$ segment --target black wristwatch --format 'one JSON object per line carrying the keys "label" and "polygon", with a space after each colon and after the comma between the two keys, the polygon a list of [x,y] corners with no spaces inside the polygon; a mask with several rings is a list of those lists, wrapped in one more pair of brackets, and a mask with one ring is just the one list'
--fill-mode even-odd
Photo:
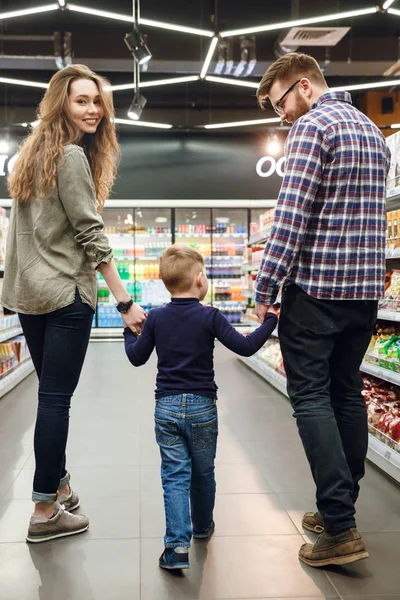
{"label": "black wristwatch", "polygon": [[116,307],[119,312],[124,314],[128,312],[130,308],[133,304],[133,300],[131,298],[129,301],[125,302],[119,302],[116,306]]}

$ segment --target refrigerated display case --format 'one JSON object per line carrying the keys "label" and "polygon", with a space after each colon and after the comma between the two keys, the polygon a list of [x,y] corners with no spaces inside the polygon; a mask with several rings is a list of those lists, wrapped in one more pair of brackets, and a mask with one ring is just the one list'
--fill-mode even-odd
{"label": "refrigerated display case", "polygon": [[247,242],[248,228],[248,209],[236,209],[212,208],[180,209],[175,209],[175,242],[188,244],[199,251],[204,257],[207,274],[210,283],[208,293],[205,299],[205,303],[217,306],[230,322],[238,324],[246,307],[246,300],[241,294],[241,277],[240,268],[244,247]]}
{"label": "refrigerated display case", "polygon": [[[118,209],[106,208],[103,214],[106,234],[113,249],[116,266],[120,276],[132,298],[147,311],[163,305],[169,301],[169,295],[159,278],[159,272],[158,259],[163,250],[171,244],[172,237],[171,230],[171,209],[142,208]],[[100,273],[98,273],[98,307],[95,325],[100,328],[123,327],[122,317],[115,309],[116,302]]]}

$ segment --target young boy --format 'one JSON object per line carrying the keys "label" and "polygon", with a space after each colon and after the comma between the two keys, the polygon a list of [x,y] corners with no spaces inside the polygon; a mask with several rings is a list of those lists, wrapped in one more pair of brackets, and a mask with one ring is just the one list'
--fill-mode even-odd
{"label": "young boy", "polygon": [[137,367],[147,362],[155,346],[158,358],[158,371],[156,383],[155,432],[161,455],[161,471],[166,519],[165,548],[159,560],[159,566],[165,569],[182,569],[190,567],[188,556],[191,538],[206,539],[212,535],[215,526],[213,518],[216,484],[214,476],[214,463],[217,439],[217,387],[214,380],[213,359],[214,341],[218,338],[229,350],[247,357],[258,351],[270,336],[277,323],[277,316],[273,312],[267,313],[264,323],[247,337],[236,331],[218,309],[200,304],[209,289],[203,258],[196,250],[182,244],[175,244],[164,251],[160,258],[160,276],[172,297],[170,303],[149,313],[140,336],[136,337],[129,328],[124,329],[125,350],[130,362]]}

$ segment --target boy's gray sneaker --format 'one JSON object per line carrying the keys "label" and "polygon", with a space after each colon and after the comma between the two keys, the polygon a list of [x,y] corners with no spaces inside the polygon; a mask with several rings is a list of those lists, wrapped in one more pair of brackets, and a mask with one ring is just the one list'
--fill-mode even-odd
{"label": "boy's gray sneaker", "polygon": [[47,520],[43,517],[32,515],[26,539],[28,542],[37,543],[48,541],[54,539],[73,535],[81,533],[87,530],[89,526],[89,519],[83,515],[74,515],[67,511],[61,507],[53,517]]}
{"label": "boy's gray sneaker", "polygon": [[71,489],[70,493],[68,496],[65,494],[60,494],[57,498],[58,502],[62,505],[63,505],[66,511],[71,512],[77,509],[80,505],[80,500],[78,495]]}
{"label": "boy's gray sneaker", "polygon": [[302,524],[303,528],[307,530],[315,533],[320,534],[324,531],[324,524],[322,516],[319,512],[311,513],[313,512],[308,512],[304,514],[302,520]]}

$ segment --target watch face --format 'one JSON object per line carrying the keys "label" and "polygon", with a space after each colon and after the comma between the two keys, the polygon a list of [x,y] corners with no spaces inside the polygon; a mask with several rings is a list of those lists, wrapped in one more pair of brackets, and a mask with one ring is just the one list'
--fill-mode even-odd
{"label": "watch face", "polygon": [[128,312],[129,308],[132,306],[133,302],[131,299],[130,301],[126,302],[121,302],[117,304],[117,310],[122,313],[124,313]]}

